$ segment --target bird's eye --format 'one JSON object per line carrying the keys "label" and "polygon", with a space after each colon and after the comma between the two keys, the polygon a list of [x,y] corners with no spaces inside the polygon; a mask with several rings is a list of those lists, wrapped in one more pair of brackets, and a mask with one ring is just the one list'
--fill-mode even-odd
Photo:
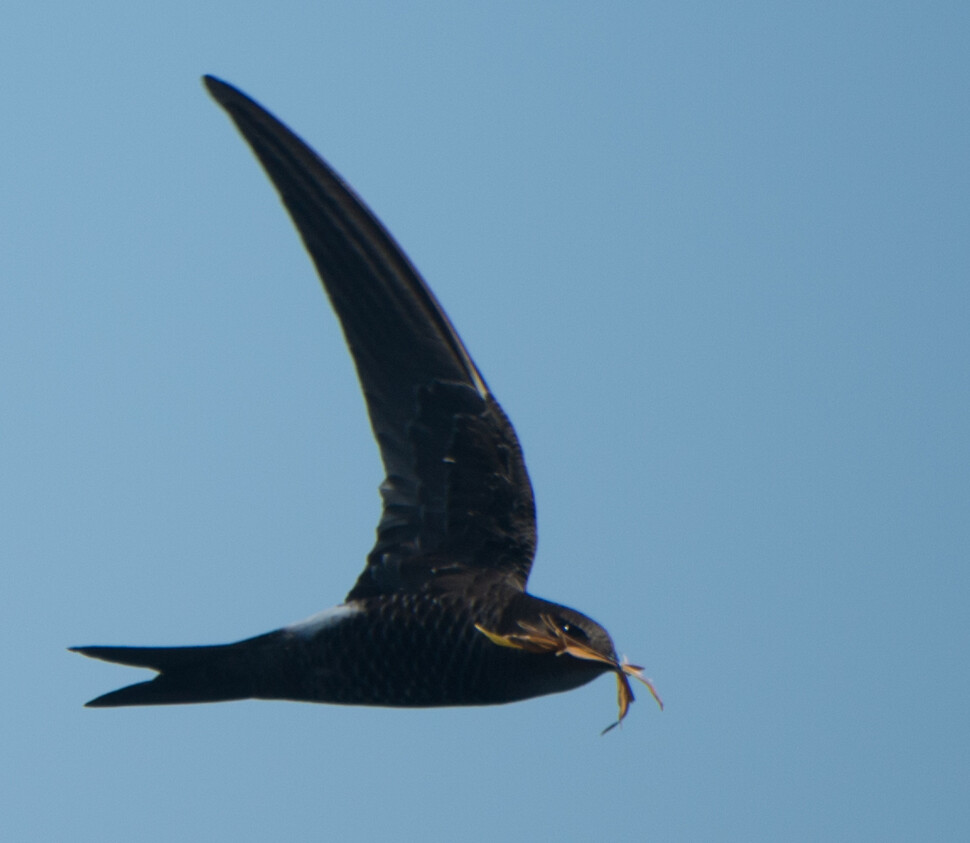
{"label": "bird's eye", "polygon": [[556,618],[557,625],[562,632],[579,641],[588,641],[588,635],[580,626],[560,618]]}

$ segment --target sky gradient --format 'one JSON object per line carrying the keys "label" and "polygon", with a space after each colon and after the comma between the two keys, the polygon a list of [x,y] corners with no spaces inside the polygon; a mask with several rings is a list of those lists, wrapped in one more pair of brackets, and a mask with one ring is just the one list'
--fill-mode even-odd
{"label": "sky gradient", "polygon": [[[970,156],[970,10],[962,4],[611,3],[594,14],[588,4],[304,3],[31,4],[14,0],[0,15],[0,226],[0,616],[4,635],[0,837],[5,839],[660,840],[965,839],[970,836],[967,644],[970,640]],[[341,601],[362,567],[379,513],[380,465],[349,356],[308,258],[274,192],[240,137],[199,83],[210,72],[251,94],[327,158],[385,223],[433,288],[520,435],[535,490],[541,539],[529,590],[598,619],[631,661],[645,665],[667,705],[660,714],[643,688],[621,729],[598,735],[616,717],[614,681],[607,676],[577,691],[503,707],[406,711],[263,702],[91,711],[85,700],[149,675],[68,654],[67,645],[223,643],[270,630]]]}

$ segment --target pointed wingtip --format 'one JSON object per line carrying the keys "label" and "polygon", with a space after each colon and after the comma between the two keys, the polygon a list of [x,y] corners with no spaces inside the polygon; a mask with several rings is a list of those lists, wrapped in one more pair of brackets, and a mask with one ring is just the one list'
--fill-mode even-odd
{"label": "pointed wingtip", "polygon": [[240,94],[240,92],[228,83],[210,74],[205,74],[202,78],[203,83],[211,96],[221,103],[231,96]]}
{"label": "pointed wingtip", "polygon": [[262,107],[257,104],[245,93],[233,85],[213,75],[207,74],[201,78],[209,94],[223,107],[229,109],[234,106],[255,106],[262,112]]}
{"label": "pointed wingtip", "polygon": [[[245,137],[250,137],[240,120],[247,122],[254,122],[261,118],[267,119],[273,124],[280,123],[276,119],[245,93],[231,84],[211,75],[206,74],[201,79],[211,97],[227,112],[240,129]],[[283,131],[289,133],[288,129],[280,125]]]}

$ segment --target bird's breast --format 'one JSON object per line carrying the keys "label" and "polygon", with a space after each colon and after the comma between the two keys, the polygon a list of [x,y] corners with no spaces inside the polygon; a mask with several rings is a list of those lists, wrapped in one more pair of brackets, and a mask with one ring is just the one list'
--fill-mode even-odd
{"label": "bird's breast", "polygon": [[603,672],[601,666],[564,656],[530,653],[497,645],[476,629],[476,624],[491,626],[502,607],[457,595],[434,595],[420,592],[385,595],[345,604],[283,629],[279,641],[286,654],[275,663],[273,687],[258,696],[343,704],[413,707],[480,705],[509,702],[578,687]]}

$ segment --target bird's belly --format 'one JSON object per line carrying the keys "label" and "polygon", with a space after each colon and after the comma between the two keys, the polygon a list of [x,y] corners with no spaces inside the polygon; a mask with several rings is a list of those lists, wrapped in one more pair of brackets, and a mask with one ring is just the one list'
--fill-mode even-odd
{"label": "bird's belly", "polygon": [[529,653],[496,645],[475,628],[475,617],[452,607],[424,604],[405,606],[385,605],[370,611],[351,614],[309,636],[291,635],[284,669],[293,681],[273,681],[272,685],[286,692],[260,695],[329,703],[405,707],[422,707],[497,704],[571,689],[590,681],[603,671],[597,664],[554,655]]}

